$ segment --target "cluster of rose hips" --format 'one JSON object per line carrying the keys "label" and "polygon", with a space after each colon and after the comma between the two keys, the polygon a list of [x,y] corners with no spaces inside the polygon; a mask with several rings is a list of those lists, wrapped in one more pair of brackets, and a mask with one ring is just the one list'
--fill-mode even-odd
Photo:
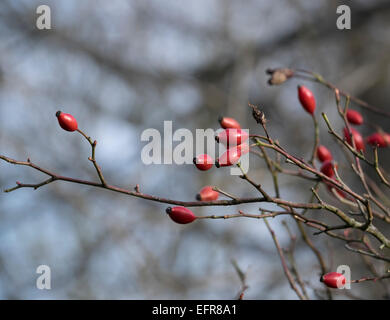
{"label": "cluster of rose hips", "polygon": [[[241,156],[249,152],[249,146],[246,142],[249,137],[248,133],[241,130],[240,124],[233,118],[219,117],[220,126],[225,129],[216,136],[216,141],[225,145],[227,149],[215,162],[216,168],[237,164]],[[187,224],[192,222],[198,218],[190,209],[182,206],[167,207],[166,212],[173,221],[179,224]],[[317,159],[322,162],[321,172],[333,179],[334,173],[331,153],[325,146],[321,145],[317,148]],[[299,100],[306,111],[313,115],[314,113],[316,104],[314,96],[310,90],[303,86],[298,86],[298,92]],[[78,124],[75,118],[70,114],[59,111],[56,114],[59,124],[64,130],[72,132],[78,130]],[[339,288],[340,285],[345,285],[346,281],[345,277],[341,274],[336,272],[331,272],[322,276],[320,281],[330,288]],[[196,196],[197,201],[213,201],[218,199],[220,193],[211,186],[204,186]],[[213,158],[205,153],[194,158],[194,163],[197,168],[202,171],[210,170],[214,163]],[[367,138],[367,143],[381,147],[390,145],[390,135],[376,133]],[[349,110],[347,114],[348,121],[353,124],[358,125],[363,123],[363,118],[360,113],[354,110]],[[364,150],[364,143],[360,134],[355,129],[351,129],[357,150]],[[345,135],[347,142],[350,143],[347,132]],[[337,191],[342,195],[341,190]]]}
{"label": "cluster of rose hips", "polygon": [[[231,118],[224,117],[220,117],[219,120],[221,127],[225,129],[218,134],[215,138],[217,142],[225,145],[228,149],[215,161],[215,165],[218,169],[220,167],[231,166],[237,163],[241,157],[243,155],[249,152],[249,147],[246,141],[248,140],[249,136],[247,132],[242,130],[240,125],[235,119]],[[193,161],[195,165],[199,170],[204,171],[211,169],[214,164],[214,160],[210,155],[206,154],[202,154],[194,158]]]}
{"label": "cluster of rose hips", "polygon": [[[350,136],[348,129],[345,127],[343,131],[344,137],[348,144],[352,145],[351,135],[352,135],[355,143],[356,149],[359,151],[365,151],[365,145],[364,140],[370,145],[383,148],[384,147],[390,147],[390,134],[383,132],[376,132],[372,134],[364,139],[363,138],[359,131],[354,128],[350,128],[351,134]],[[298,86],[298,97],[303,107],[306,111],[312,115],[314,115],[316,104],[315,98],[313,94],[309,89],[304,86]],[[356,110],[348,109],[346,115],[348,123],[357,126],[362,125],[364,121],[363,116]]]}
{"label": "cluster of rose hips", "polygon": [[[214,163],[214,159],[209,154],[203,154],[199,155],[192,160],[197,169],[202,171],[206,171],[212,168],[215,163],[216,168],[231,166],[238,163],[238,162],[243,155],[249,152],[249,146],[247,142],[249,136],[247,132],[241,129],[240,124],[235,119],[227,117],[220,117],[218,120],[221,126],[224,130],[216,135],[215,139],[218,143],[222,143],[227,149]],[[173,221],[180,224],[185,224],[193,222],[197,218],[192,211],[187,208],[180,206],[171,208],[170,206],[165,210]],[[214,190],[213,186],[204,186],[196,196],[197,201],[213,201],[217,200],[219,196],[219,192]]]}
{"label": "cluster of rose hips", "polygon": [[[347,127],[344,127],[343,132],[345,141],[350,145],[353,146],[351,137],[352,135],[355,145],[357,151],[365,151],[365,142],[373,146],[380,147],[390,147],[390,134],[383,132],[376,132],[372,134],[364,139],[360,132],[354,128],[350,127],[350,133]],[[321,145],[317,149],[317,158],[322,164],[320,171],[330,178],[334,179],[335,177],[334,167],[337,168],[333,162],[333,157],[330,151],[325,146]],[[312,92],[304,86],[298,86],[298,97],[303,108],[310,114],[314,116],[316,105],[316,101]],[[357,110],[349,109],[346,114],[346,118],[349,124],[357,126],[362,125],[364,121],[363,116]],[[345,197],[345,194],[340,190],[336,190],[341,197]],[[334,187],[327,183],[327,186],[330,192]]]}
{"label": "cluster of rose hips", "polygon": [[[222,143],[228,148],[215,162],[216,167],[230,166],[236,164],[239,160],[241,156],[249,152],[249,146],[246,142],[249,137],[248,133],[242,130],[240,125],[234,118],[220,117],[219,120],[221,127],[225,129],[215,137],[217,142]],[[182,206],[172,207],[168,207],[166,211],[174,222],[181,224],[191,223],[197,218],[191,210]],[[78,125],[76,119],[70,114],[59,111],[57,111],[56,116],[60,125],[64,130],[72,132],[78,130]],[[212,201],[217,200],[219,196],[219,192],[215,191],[212,186],[204,186],[196,196],[197,201]],[[210,170],[214,163],[212,157],[206,154],[202,154],[195,158],[194,159],[194,163],[197,168],[202,171]]]}

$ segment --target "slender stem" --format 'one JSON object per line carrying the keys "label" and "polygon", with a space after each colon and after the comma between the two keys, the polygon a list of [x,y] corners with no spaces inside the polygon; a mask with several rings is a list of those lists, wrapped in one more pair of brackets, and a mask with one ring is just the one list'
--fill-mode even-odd
{"label": "slender stem", "polygon": [[299,291],[288,267],[284,256],[283,251],[280,246],[279,242],[274,231],[270,226],[267,220],[267,219],[262,220],[265,222],[267,228],[271,235],[278,252],[282,265],[285,274],[289,282],[290,286],[296,293],[298,297],[302,300],[306,300],[306,299],[303,294]]}
{"label": "slender stem", "polygon": [[319,143],[319,133],[320,135],[319,129],[318,122],[315,115],[313,113],[312,115],[313,122],[314,128],[314,142],[312,154],[309,162],[313,167],[314,165],[314,160],[316,156],[317,150]]}

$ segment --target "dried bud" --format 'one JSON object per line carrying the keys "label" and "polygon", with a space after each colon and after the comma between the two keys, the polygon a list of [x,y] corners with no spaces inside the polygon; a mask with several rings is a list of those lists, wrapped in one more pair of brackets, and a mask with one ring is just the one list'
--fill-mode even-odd
{"label": "dried bud", "polygon": [[268,81],[268,84],[271,85],[278,85],[283,83],[291,77],[294,75],[293,70],[286,68],[282,68],[280,69],[268,69],[266,70],[267,74],[271,75],[271,77]]}
{"label": "dried bud", "polygon": [[257,106],[253,105],[249,103],[249,106],[253,109],[252,114],[253,118],[257,121],[255,122],[262,124],[260,125],[265,125],[267,121],[265,117],[265,116],[264,112],[260,111]]}

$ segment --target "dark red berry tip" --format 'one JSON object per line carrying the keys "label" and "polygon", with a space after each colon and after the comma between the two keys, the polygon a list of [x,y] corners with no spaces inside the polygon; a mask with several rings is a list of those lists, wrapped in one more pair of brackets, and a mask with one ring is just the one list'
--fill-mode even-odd
{"label": "dark red berry tip", "polygon": [[166,213],[169,214],[171,213],[172,209],[173,208],[169,207],[166,209]]}
{"label": "dark red berry tip", "polygon": [[59,117],[62,112],[61,111],[57,111],[55,115],[57,116],[55,117]]}

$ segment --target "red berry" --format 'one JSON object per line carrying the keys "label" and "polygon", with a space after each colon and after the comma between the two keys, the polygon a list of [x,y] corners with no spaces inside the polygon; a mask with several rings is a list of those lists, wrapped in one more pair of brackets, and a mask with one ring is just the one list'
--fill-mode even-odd
{"label": "red berry", "polygon": [[237,147],[241,153],[241,156],[248,153],[250,150],[250,149],[249,145],[245,142],[243,143],[238,146]]}
{"label": "red berry", "polygon": [[323,162],[332,160],[332,158],[333,158],[331,153],[325,146],[321,145],[317,147],[317,156],[319,160],[319,161]]}
{"label": "red berry", "polygon": [[241,127],[240,125],[235,119],[227,117],[219,117],[219,119],[218,120],[222,128],[228,128],[241,129]]}
{"label": "red berry", "polygon": [[[361,150],[364,151],[365,149],[364,141],[362,136],[356,129],[352,128],[350,128],[356,147],[357,150]],[[344,136],[348,144],[349,144],[352,146],[351,138],[347,128],[345,126],[344,131]]]}
{"label": "red berry", "polygon": [[197,218],[192,211],[187,208],[180,206],[176,206],[178,207],[172,207],[174,208],[168,207],[166,210],[167,213],[174,222],[181,224],[187,224],[192,222]]}
{"label": "red berry", "polygon": [[241,148],[240,148],[237,146],[235,147],[230,148],[223,153],[217,160],[215,164],[217,168],[226,166],[230,166],[236,164],[239,160],[241,156]]}
{"label": "red berry", "polygon": [[348,121],[349,122],[356,125],[360,125],[364,122],[363,117],[360,112],[359,112],[355,110],[349,109],[347,112],[346,116]]}
{"label": "red berry", "polygon": [[383,138],[384,136],[385,141],[389,147],[390,145],[390,134],[386,133],[383,133]]}
{"label": "red berry", "polygon": [[220,194],[216,191],[212,189],[214,188],[210,186],[204,186],[200,191],[198,195],[197,193],[196,199],[199,201],[213,201],[218,199],[219,195]]}
{"label": "red berry", "polygon": [[203,154],[198,156],[193,159],[193,162],[198,169],[202,171],[204,171],[208,170],[213,166],[214,162],[213,158],[207,154]]}
{"label": "red berry", "polygon": [[313,94],[309,89],[304,86],[298,86],[298,97],[301,104],[306,111],[311,114],[315,114],[314,113],[316,107],[316,103],[315,98]]}
{"label": "red berry", "polygon": [[333,165],[332,161],[325,161],[321,167],[320,171],[327,176],[331,178],[333,177],[335,173],[334,172]]}
{"label": "red berry", "polygon": [[76,119],[70,114],[61,112],[62,111],[57,111],[56,116],[61,127],[62,128],[67,131],[72,131],[70,132],[77,130],[78,126]]}
{"label": "red berry", "polygon": [[217,142],[220,142],[227,146],[232,146],[239,145],[247,140],[249,136],[247,132],[240,129],[231,129],[231,128],[223,131],[218,134],[215,138]]}
{"label": "red berry", "polygon": [[322,282],[327,286],[331,288],[340,288],[344,286],[346,282],[344,275],[336,272],[331,272],[322,276],[320,280]]}
{"label": "red berry", "polygon": [[377,146],[382,148],[387,146],[388,144],[385,138],[385,136],[379,133],[375,133],[366,138],[367,143],[373,146]]}

